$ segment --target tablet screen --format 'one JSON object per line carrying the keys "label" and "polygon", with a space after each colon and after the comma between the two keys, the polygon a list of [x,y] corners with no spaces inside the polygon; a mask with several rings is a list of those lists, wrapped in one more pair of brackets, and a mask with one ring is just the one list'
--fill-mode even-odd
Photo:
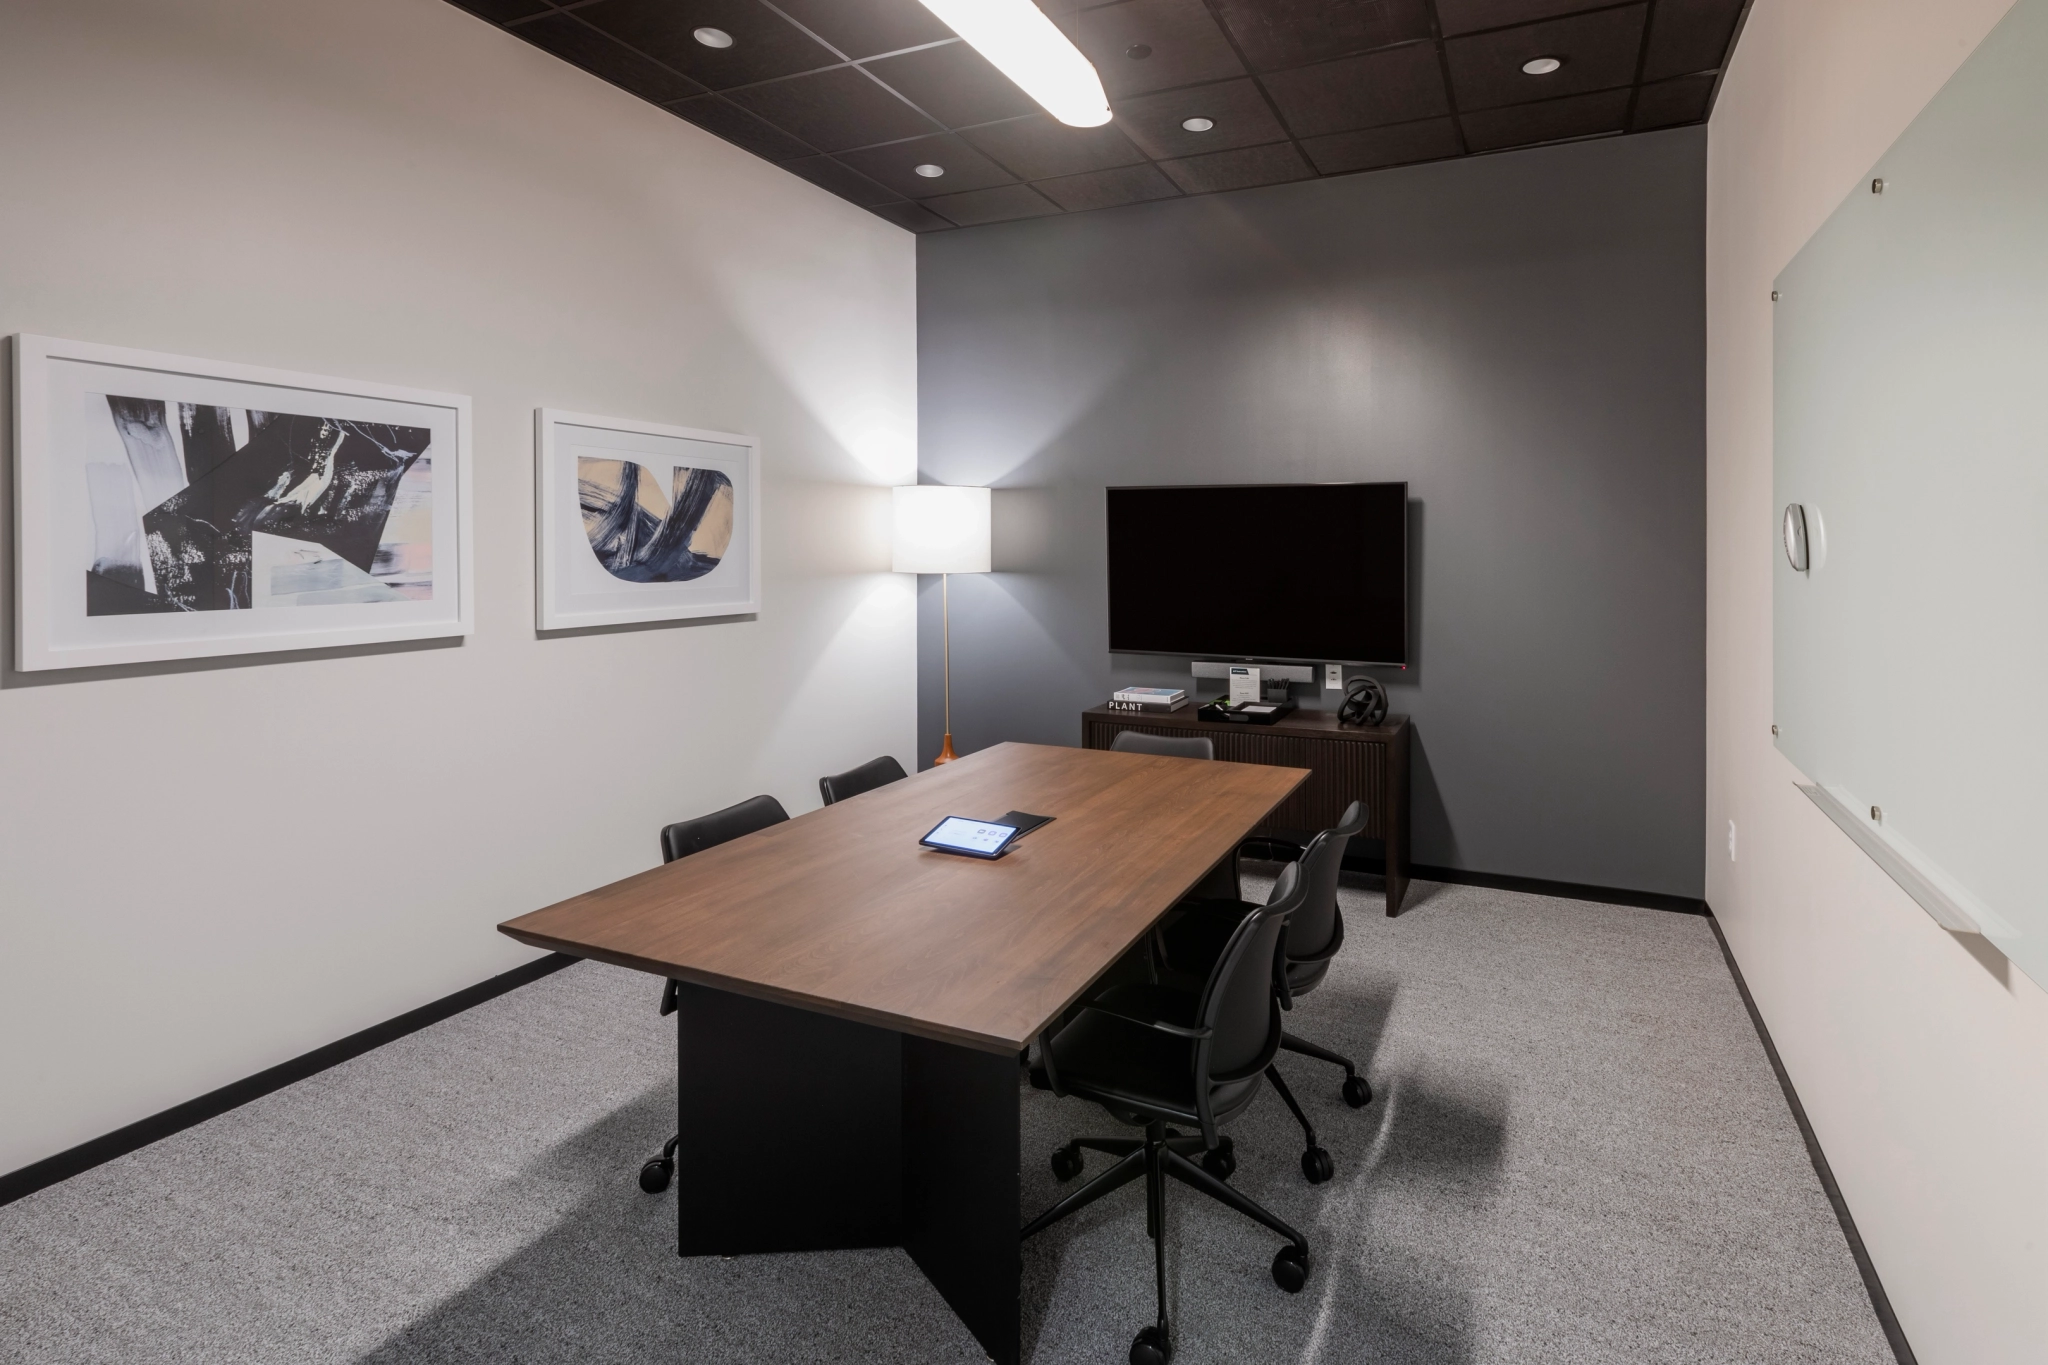
{"label": "tablet screen", "polygon": [[991,855],[999,851],[1016,832],[1016,827],[990,822],[973,820],[958,816],[945,819],[920,842],[968,853]]}

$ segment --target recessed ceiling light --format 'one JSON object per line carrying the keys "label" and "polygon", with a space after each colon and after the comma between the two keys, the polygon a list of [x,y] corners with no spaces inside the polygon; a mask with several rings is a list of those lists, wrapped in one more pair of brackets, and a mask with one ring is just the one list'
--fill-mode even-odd
{"label": "recessed ceiling light", "polygon": [[1214,127],[1213,120],[1198,116],[1185,119],[1181,125],[1184,130],[1197,133],[1209,131]]}
{"label": "recessed ceiling light", "polygon": [[923,5],[1060,122],[1081,128],[1106,125],[1112,116],[1097,70],[1033,0],[922,0]]}
{"label": "recessed ceiling light", "polygon": [[935,178],[945,174],[944,168],[936,164],[925,163],[915,166],[915,173],[926,178]]}
{"label": "recessed ceiling light", "polygon": [[1553,73],[1560,69],[1563,64],[1561,59],[1549,55],[1532,59],[1524,63],[1521,68],[1524,73],[1539,76]]}
{"label": "recessed ceiling light", "polygon": [[695,29],[693,37],[702,45],[716,49],[730,48],[734,41],[730,34],[720,29],[706,26]]}
{"label": "recessed ceiling light", "polygon": [[1129,59],[1140,60],[1147,58],[1151,55],[1153,50],[1149,45],[1142,43],[1137,43],[1126,48],[1124,55]]}

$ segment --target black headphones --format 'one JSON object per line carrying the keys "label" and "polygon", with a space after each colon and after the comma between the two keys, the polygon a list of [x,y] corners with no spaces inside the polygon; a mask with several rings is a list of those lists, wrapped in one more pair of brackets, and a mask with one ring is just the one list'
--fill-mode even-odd
{"label": "black headphones", "polygon": [[1377,679],[1369,676],[1358,676],[1347,683],[1345,700],[1339,705],[1338,716],[1341,724],[1357,726],[1374,726],[1383,722],[1388,710],[1388,698],[1384,688]]}

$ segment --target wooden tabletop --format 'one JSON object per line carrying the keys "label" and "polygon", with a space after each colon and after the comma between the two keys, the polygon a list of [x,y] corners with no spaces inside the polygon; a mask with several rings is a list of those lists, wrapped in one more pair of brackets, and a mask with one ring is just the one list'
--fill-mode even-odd
{"label": "wooden tabletop", "polygon": [[[501,924],[501,931],[524,943],[985,1050],[1017,1052],[1308,777],[1307,770],[1012,743],[1004,744]],[[948,814],[989,819],[1013,810],[1056,817],[993,862],[922,849],[916,841]]]}

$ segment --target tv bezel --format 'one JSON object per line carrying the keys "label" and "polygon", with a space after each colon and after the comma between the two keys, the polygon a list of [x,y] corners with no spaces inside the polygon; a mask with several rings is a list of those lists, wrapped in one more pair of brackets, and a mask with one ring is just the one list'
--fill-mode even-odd
{"label": "tv bezel", "polygon": [[1108,494],[1121,491],[1140,492],[1156,491],[1283,488],[1294,489],[1365,486],[1396,486],[1402,490],[1402,547],[1401,564],[1402,658],[1380,660],[1246,655],[1223,650],[1153,650],[1117,649],[1112,641],[1108,652],[1115,655],[1216,660],[1238,663],[1337,664],[1342,666],[1408,668],[1412,654],[1411,545],[1407,480],[1337,480],[1314,482],[1273,482],[1218,484],[1126,485],[1105,485],[1105,625],[1112,617],[1114,585],[1107,544]]}

